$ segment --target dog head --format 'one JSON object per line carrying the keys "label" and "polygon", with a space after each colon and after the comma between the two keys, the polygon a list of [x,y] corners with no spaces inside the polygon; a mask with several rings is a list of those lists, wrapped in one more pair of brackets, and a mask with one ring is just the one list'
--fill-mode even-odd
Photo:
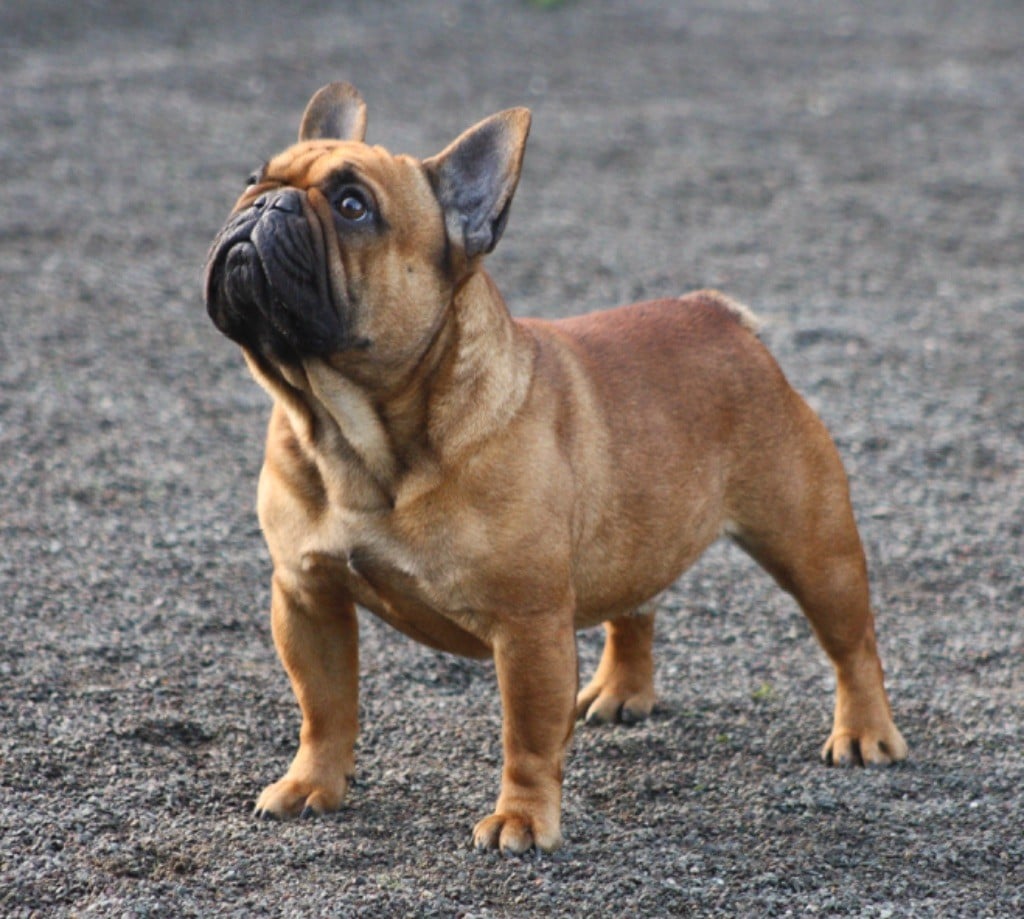
{"label": "dog head", "polygon": [[527,109],[511,109],[489,117],[464,133],[438,155],[422,161],[365,144],[366,106],[357,91],[346,83],[332,83],[314,94],[302,119],[298,142],[273,158],[254,174],[209,252],[206,270],[206,303],[214,324],[264,365],[295,366],[310,358],[327,359],[338,371],[360,368],[381,380],[416,361],[432,341],[458,285],[501,238],[519,176],[531,116]]}

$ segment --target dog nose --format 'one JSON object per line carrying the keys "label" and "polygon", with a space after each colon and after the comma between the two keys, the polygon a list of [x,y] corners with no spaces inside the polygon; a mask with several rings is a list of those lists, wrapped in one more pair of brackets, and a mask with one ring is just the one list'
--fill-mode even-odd
{"label": "dog nose", "polygon": [[296,214],[301,213],[302,209],[298,190],[288,188],[262,194],[253,202],[252,207],[258,210],[278,210],[283,212]]}

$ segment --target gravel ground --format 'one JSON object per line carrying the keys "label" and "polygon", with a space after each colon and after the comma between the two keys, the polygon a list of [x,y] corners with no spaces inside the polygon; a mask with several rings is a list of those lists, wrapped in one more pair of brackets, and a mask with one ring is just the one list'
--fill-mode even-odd
{"label": "gravel ground", "polygon": [[[0,622],[0,912],[6,915],[710,915],[1009,916],[1024,913],[1024,753],[1022,747],[1024,543],[1024,9],[1019,2],[630,2],[537,4],[523,2],[245,3],[38,0],[0,6]],[[519,196],[492,268],[515,313],[553,315],[713,285],[750,304],[768,323],[765,337],[794,382],[826,418],[847,461],[870,562],[889,688],[912,758],[889,771],[829,771],[816,760],[832,716],[830,670],[793,603],[735,549],[718,545],[675,588],[659,627],[659,710],[643,727],[578,731],[567,770],[563,849],[553,857],[509,859],[472,852],[468,832],[498,791],[500,713],[492,666],[436,655],[365,617],[359,780],[343,812],[322,821],[259,824],[249,816],[256,793],[288,765],[299,717],[268,632],[268,562],[253,511],[267,400],[205,315],[199,284],[205,250],[250,170],[293,139],[304,103],[315,88],[337,77],[354,81],[370,103],[370,140],[425,156],[483,115],[527,103],[536,115]],[[584,668],[596,663],[600,635],[580,637]]]}

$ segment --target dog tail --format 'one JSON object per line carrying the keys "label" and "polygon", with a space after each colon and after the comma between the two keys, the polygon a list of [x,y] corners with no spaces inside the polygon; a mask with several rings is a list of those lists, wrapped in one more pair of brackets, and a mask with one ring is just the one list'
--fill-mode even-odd
{"label": "dog tail", "polygon": [[708,289],[700,292],[728,313],[742,326],[755,335],[759,334],[763,326],[763,322],[750,308],[717,290],[713,289]]}

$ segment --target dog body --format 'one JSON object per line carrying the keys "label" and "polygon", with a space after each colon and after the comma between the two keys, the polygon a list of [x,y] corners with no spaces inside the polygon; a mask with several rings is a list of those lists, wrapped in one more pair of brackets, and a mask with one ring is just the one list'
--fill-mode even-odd
{"label": "dog body", "polygon": [[[522,109],[494,115],[424,162],[363,145],[366,109],[352,87],[332,83],[313,98],[303,120],[299,142],[257,173],[210,252],[206,301],[216,325],[241,345],[251,370],[275,400],[259,492],[259,514],[274,564],[272,615],[274,639],[304,714],[298,754],[284,778],[264,790],[256,809],[280,816],[337,809],[354,766],[358,690],[357,603],[412,637],[440,650],[494,659],[505,716],[503,784],[494,813],[475,828],[477,846],[513,851],[559,845],[562,762],[574,721],[641,720],[653,707],[653,602],[719,535],[731,535],[797,598],[837,670],[835,726],[822,754],[832,763],[884,763],[904,758],[907,748],[892,721],[874,642],[866,569],[840,460],[823,425],[790,386],[753,331],[749,313],[711,290],[557,321],[513,320],[480,260],[500,239],[519,174],[530,116]],[[577,694],[575,630],[605,622],[606,648],[594,679]]]}

